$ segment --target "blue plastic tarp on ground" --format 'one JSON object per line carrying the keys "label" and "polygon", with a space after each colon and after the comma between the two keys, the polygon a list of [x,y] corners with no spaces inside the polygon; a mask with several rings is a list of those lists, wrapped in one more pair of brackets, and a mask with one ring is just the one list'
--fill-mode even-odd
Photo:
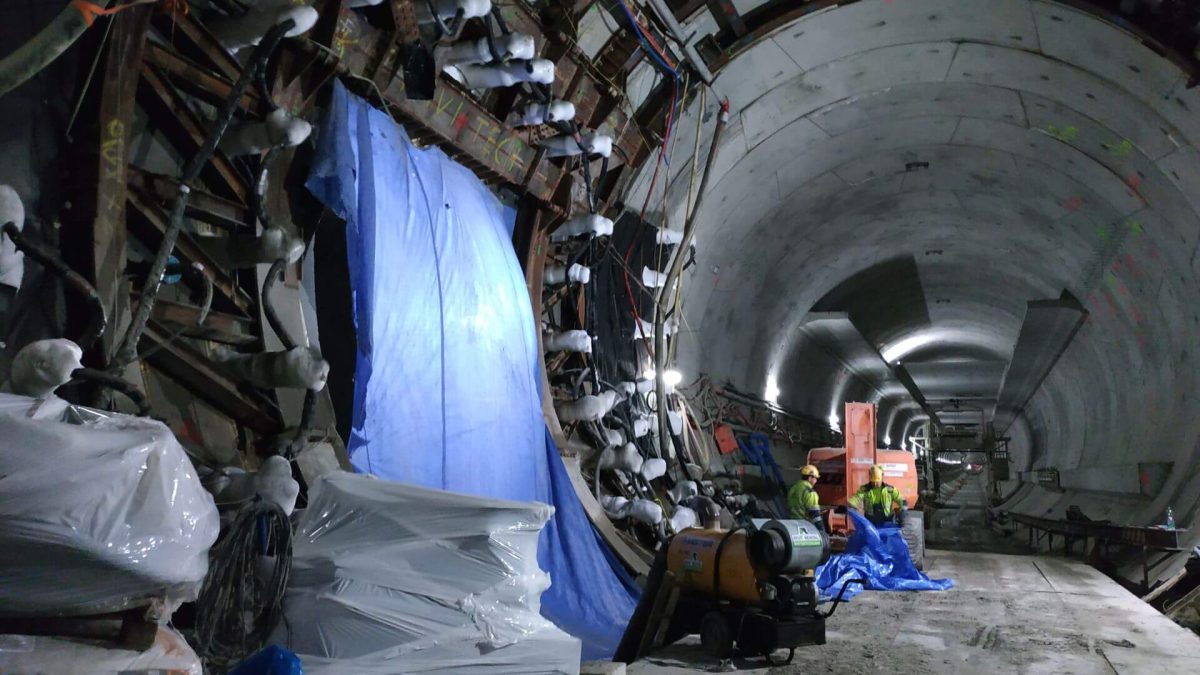
{"label": "blue plastic tarp on ground", "polygon": [[[850,535],[845,553],[835,554],[816,571],[816,584],[823,599],[835,598],[849,579],[865,579],[867,590],[901,591],[944,590],[954,587],[951,579],[933,580],[916,568],[899,528],[893,524],[878,528],[857,512],[849,510],[855,530]],[[861,592],[862,588],[851,584],[842,599],[849,599]]]}
{"label": "blue plastic tarp on ground", "polygon": [[542,614],[583,641],[584,659],[611,657],[636,603],[636,591],[612,566],[574,491],[542,415],[538,344],[527,286],[511,243],[512,209],[506,209],[469,170],[453,161],[437,148],[418,149],[390,118],[336,85],[307,184],[312,193],[347,222],[347,244],[358,342],[352,429],[348,450],[355,469],[388,479],[493,498],[542,501],[557,509],[539,541],[539,563],[552,577],[552,587],[542,595]]}

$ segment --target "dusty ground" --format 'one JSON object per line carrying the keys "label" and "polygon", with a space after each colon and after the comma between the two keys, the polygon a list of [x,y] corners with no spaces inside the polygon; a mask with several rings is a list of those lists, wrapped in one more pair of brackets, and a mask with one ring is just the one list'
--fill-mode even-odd
{"label": "dusty ground", "polygon": [[[734,661],[735,670],[763,674],[786,674],[887,672],[899,675],[913,673],[1043,673],[1059,675],[1121,674],[1192,675],[1200,674],[1200,637],[1165,617],[1087,564],[1055,556],[1011,555],[997,552],[1021,551],[1020,543],[989,535],[982,523],[982,491],[967,483],[953,501],[960,507],[936,513],[929,543],[955,549],[930,549],[925,570],[934,578],[954,578],[956,589],[944,592],[866,592],[838,609],[827,625],[827,645],[799,649],[791,666],[771,667],[761,659]],[[630,675],[664,675],[728,670],[705,656],[696,641],[669,646],[628,668]]]}
{"label": "dusty ground", "polygon": [[[929,570],[933,577],[952,577],[957,588],[944,592],[901,593],[867,592],[840,608],[827,625],[828,645],[799,649],[791,666],[771,668],[761,660],[738,660],[734,664],[739,671],[779,674],[838,673],[889,671],[896,673],[965,673],[1144,674],[1167,675],[1200,673],[1200,638],[1166,618],[1095,570],[1083,564],[1059,558],[931,551]],[[649,675],[721,671],[719,665],[704,656],[698,644],[677,644],[629,667],[630,674]]]}

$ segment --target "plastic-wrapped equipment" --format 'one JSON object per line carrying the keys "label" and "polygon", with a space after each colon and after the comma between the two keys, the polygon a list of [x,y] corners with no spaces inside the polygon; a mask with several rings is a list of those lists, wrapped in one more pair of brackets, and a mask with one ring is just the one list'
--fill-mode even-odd
{"label": "plastic-wrapped equipment", "polygon": [[[852,510],[848,510],[855,528],[849,539],[844,553],[834,555],[816,571],[816,584],[823,600],[835,596],[849,579],[863,578],[867,580],[866,590],[902,591],[947,590],[955,585],[951,579],[933,580],[915,568],[907,545],[899,528],[893,525],[876,528],[869,520]],[[848,600],[861,592],[862,588],[852,584],[846,591],[844,599]]]}
{"label": "plastic-wrapped equipment", "polygon": [[337,471],[321,478],[310,494],[310,502],[296,529],[291,576],[284,604],[285,617],[271,642],[287,646],[301,656],[307,675],[345,673],[364,675],[423,672],[487,673],[578,673],[581,643],[539,615],[540,596],[552,580],[537,566],[538,537],[554,509],[541,503],[502,501],[433,490]]}
{"label": "plastic-wrapped equipment", "polygon": [[42,636],[0,635],[0,673],[16,675],[51,673],[55,675],[95,675],[99,673],[119,673],[123,675],[156,675],[164,673],[175,675],[204,675],[201,661],[181,635],[168,627],[162,625],[149,649],[141,652],[118,648],[83,639]]}
{"label": "plastic-wrapped equipment", "polygon": [[188,457],[165,425],[153,420],[71,406],[56,399],[43,404],[22,396],[0,394],[0,557],[0,617],[92,614],[117,611],[164,599],[170,604],[194,598],[207,571],[207,554],[219,531],[219,518],[211,495],[204,490]]}

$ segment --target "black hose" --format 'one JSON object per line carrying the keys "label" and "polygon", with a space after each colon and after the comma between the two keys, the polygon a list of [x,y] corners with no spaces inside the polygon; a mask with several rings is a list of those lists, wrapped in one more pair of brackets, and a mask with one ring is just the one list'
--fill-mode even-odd
{"label": "black hose", "polygon": [[117,352],[114,367],[121,367],[136,360],[136,346],[149,319],[162,282],[163,273],[183,226],[183,221],[190,194],[190,185],[198,176],[213,154],[230,123],[243,95],[267,60],[288,31],[295,26],[294,20],[288,19],[269,30],[256,47],[229,95],[218,110],[214,125],[200,148],[185,164],[179,180],[180,191],[175,200],[163,239],[142,289],[137,310]]}
{"label": "black hose", "polygon": [[268,271],[263,283],[260,299],[263,311],[268,323],[287,351],[294,348],[298,345],[291,337],[284,326],[270,299],[270,294],[277,279],[281,277],[288,261],[282,258],[275,261]]}
{"label": "black hose", "polygon": [[485,32],[485,38],[490,54],[495,62],[503,61],[503,57],[500,53],[495,41],[492,23],[487,17],[483,21]]}
{"label": "black hose", "polygon": [[493,4],[491,10],[491,15],[500,29],[503,35],[509,35],[511,32],[504,19],[498,5]]}
{"label": "black hose", "polygon": [[316,415],[317,391],[310,389],[306,391],[302,407],[301,416],[296,434],[288,448],[285,456],[290,460],[302,451],[308,435],[313,426],[313,422]]}
{"label": "black hose", "polygon": [[576,136],[576,143],[582,152],[580,156],[589,212],[596,213],[596,204],[590,169],[590,163],[588,157],[588,150],[584,145],[581,138]]}
{"label": "black hose", "polygon": [[74,340],[83,350],[88,350],[105,331],[107,327],[107,319],[105,307],[94,286],[69,266],[54,252],[24,237],[13,222],[5,223],[2,230],[13,242],[16,248],[45,268],[52,272],[83,297],[89,306],[91,318],[83,333]]}
{"label": "black hose", "polygon": [[[228,667],[260,649],[266,642],[283,617],[282,602],[292,562],[292,529],[288,516],[280,506],[272,502],[257,500],[242,508],[211,553],[209,570],[196,603],[196,649],[208,668],[206,672],[225,672]],[[275,557],[271,577],[262,584],[258,577],[258,559],[265,554]]]}
{"label": "black hose", "polygon": [[830,610],[822,615],[822,618],[830,618],[836,610],[838,606],[843,600],[844,595],[846,591],[851,584],[857,584],[865,588],[866,582],[867,580],[863,578],[859,578],[855,579],[850,579],[845,582],[833,603]]}
{"label": "black hose", "polygon": [[87,368],[80,368],[72,372],[71,377],[72,381],[84,381],[100,385],[119,392],[126,396],[137,407],[139,416],[148,417],[151,413],[151,408],[144,394],[131,383],[119,377],[103,371]]}
{"label": "black hose", "polygon": [[146,351],[138,354],[138,360],[146,359],[162,350],[184,335],[189,329],[203,325],[211,311],[212,304],[214,297],[214,282],[210,271],[198,262],[191,265],[173,264],[167,268],[168,273],[176,267],[181,274],[190,276],[194,279],[198,278],[203,285],[204,293],[195,324],[190,326],[186,325],[180,327],[158,344]]}

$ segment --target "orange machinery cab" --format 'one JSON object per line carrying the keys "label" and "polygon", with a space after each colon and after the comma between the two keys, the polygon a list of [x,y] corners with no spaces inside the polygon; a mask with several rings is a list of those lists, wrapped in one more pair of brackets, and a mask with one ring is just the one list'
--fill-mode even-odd
{"label": "orange machinery cab", "polygon": [[[884,467],[884,481],[899,490],[909,508],[916,507],[918,498],[918,479],[914,454],[900,450],[878,449],[875,444],[876,428],[876,408],[871,403],[845,403],[845,448],[814,448],[808,453],[808,462],[818,468],[821,475],[816,487],[822,508],[846,506],[851,496],[863,485],[869,482],[869,468],[878,463]],[[831,509],[828,519],[831,533],[845,537],[852,529],[850,520],[841,507],[840,512]]]}

